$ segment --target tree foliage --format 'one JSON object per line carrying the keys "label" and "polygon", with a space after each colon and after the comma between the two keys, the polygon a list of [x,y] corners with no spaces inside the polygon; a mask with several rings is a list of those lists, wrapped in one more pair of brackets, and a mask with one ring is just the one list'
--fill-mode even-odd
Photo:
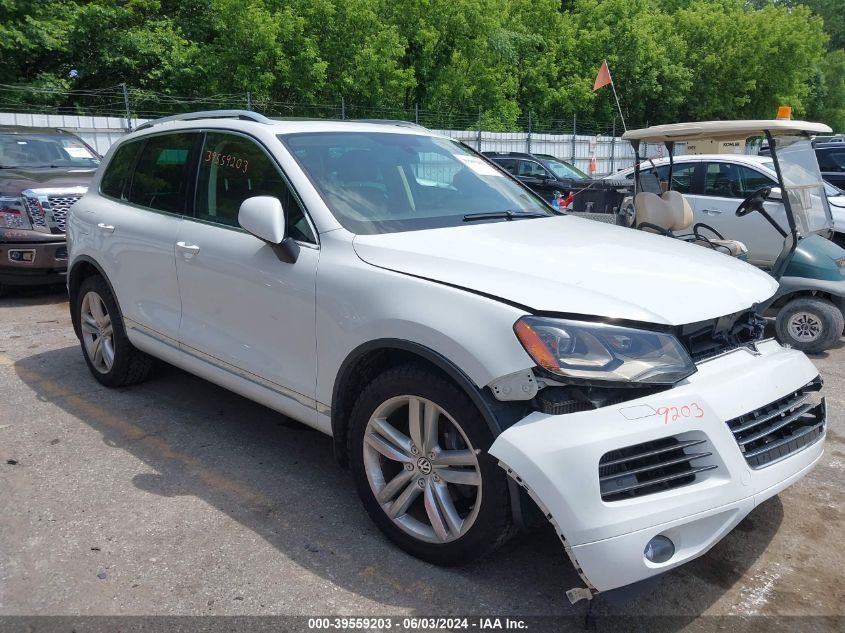
{"label": "tree foliage", "polygon": [[[0,0],[0,84],[88,91],[124,84],[158,94],[198,97],[213,94],[251,94],[255,102],[347,104],[362,108],[415,108],[468,114],[480,111],[485,126],[507,129],[529,113],[539,125],[573,117],[609,123],[617,113],[611,89],[592,91],[592,84],[601,61],[607,59],[629,126],[689,119],[772,117],[778,105],[790,104],[799,116],[813,117],[845,129],[845,31],[840,0],[419,0],[410,3],[387,0]],[[55,93],[13,93],[36,104],[65,105]]]}

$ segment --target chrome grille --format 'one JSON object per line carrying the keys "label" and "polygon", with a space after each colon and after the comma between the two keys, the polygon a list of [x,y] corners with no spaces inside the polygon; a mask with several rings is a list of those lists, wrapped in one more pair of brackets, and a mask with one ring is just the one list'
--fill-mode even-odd
{"label": "chrome grille", "polygon": [[82,197],[79,195],[49,195],[48,198],[49,207],[55,222],[61,232],[65,232],[68,211],[73,204]]}
{"label": "chrome grille", "polygon": [[818,377],[802,388],[767,405],[727,422],[748,464],[753,468],[761,468],[780,460],[814,443],[824,435],[826,420],[826,407],[824,397],[818,402],[810,402],[811,394],[822,389],[822,377]]}
{"label": "chrome grille", "polygon": [[[655,493],[679,487],[694,482],[697,474],[717,468],[715,464],[700,463],[694,465],[692,462],[711,456],[711,452],[705,450],[706,440],[701,438],[683,439],[668,437],[607,452],[599,461],[599,480],[602,501],[612,502]],[[692,451],[693,447],[698,447],[698,452]]]}
{"label": "chrome grille", "polygon": [[35,196],[23,196],[33,225],[35,227],[47,228],[46,218],[42,207],[39,198]]}

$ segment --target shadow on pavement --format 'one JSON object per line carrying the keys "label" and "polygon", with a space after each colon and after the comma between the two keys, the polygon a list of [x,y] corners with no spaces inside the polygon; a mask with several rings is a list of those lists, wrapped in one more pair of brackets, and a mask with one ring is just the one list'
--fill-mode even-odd
{"label": "shadow on pavement", "polygon": [[[14,364],[18,377],[41,397],[98,431],[107,445],[125,450],[154,469],[156,474],[136,474],[131,481],[138,489],[169,497],[194,495],[240,522],[297,564],[347,590],[379,602],[431,615],[469,614],[570,615],[584,613],[584,603],[571,607],[563,592],[582,585],[551,528],[518,536],[488,559],[463,568],[437,568],[406,555],[382,537],[360,506],[350,475],[336,465],[329,438],[261,406],[165,364],[151,381],[127,389],[107,390],[90,376],[77,347],[66,347],[27,357]],[[761,506],[707,555],[656,580],[638,596],[620,604],[602,597],[594,602],[594,612],[619,615],[696,615],[702,613],[742,576],[766,548],[782,521],[783,509],[777,498]]]}
{"label": "shadow on pavement", "polygon": [[0,307],[9,307],[39,305],[57,304],[68,301],[66,286],[59,284],[51,284],[53,285],[34,286],[6,287],[6,294],[0,297]]}

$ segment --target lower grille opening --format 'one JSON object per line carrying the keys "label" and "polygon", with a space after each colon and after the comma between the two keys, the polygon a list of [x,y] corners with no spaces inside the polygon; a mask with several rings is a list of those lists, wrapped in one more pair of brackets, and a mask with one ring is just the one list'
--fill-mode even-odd
{"label": "lower grille opening", "polygon": [[602,501],[618,501],[651,494],[680,487],[695,482],[697,474],[717,468],[715,464],[708,464],[698,461],[696,465],[692,462],[711,456],[711,452],[705,450],[706,439],[690,439],[682,440],[676,437],[668,437],[611,451],[605,454],[599,462],[599,478]]}
{"label": "lower grille opening", "polygon": [[810,402],[811,393],[821,390],[822,379],[818,377],[800,389],[769,404],[732,420],[727,422],[748,464],[753,468],[761,468],[780,460],[816,442],[824,434],[826,419],[826,406],[823,398],[818,402]]}

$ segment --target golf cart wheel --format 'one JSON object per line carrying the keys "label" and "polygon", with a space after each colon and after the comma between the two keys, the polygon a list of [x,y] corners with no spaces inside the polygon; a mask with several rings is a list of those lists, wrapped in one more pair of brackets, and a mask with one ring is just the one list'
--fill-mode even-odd
{"label": "golf cart wheel", "polygon": [[493,437],[483,417],[467,395],[448,379],[422,365],[409,364],[389,370],[377,377],[362,390],[351,415],[349,440],[350,462],[359,495],[369,515],[384,534],[406,552],[431,563],[447,566],[465,564],[494,550],[512,535],[507,476],[488,452]]}
{"label": "golf cart wheel", "polygon": [[836,343],[842,334],[845,326],[845,319],[841,310],[829,300],[821,297],[797,297],[781,307],[776,319],[776,333],[779,341],[801,351],[812,353],[817,353],[830,348]]}

